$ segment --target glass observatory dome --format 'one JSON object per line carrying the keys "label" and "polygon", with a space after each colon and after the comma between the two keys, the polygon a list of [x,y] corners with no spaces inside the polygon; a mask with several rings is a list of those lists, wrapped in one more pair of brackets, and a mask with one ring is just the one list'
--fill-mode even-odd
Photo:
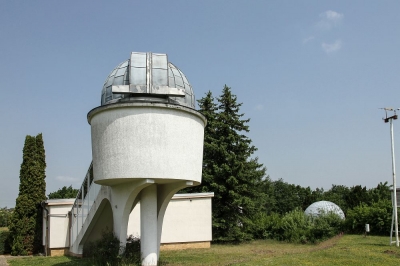
{"label": "glass observatory dome", "polygon": [[181,105],[195,109],[195,98],[192,87],[181,70],[169,62],[166,54],[142,53],[132,52],[130,58],[117,66],[109,75],[104,83],[101,96],[101,105],[103,105],[120,102],[161,102]]}
{"label": "glass observatory dome", "polygon": [[345,219],[345,217],[344,213],[339,206],[332,202],[328,201],[319,201],[312,204],[306,209],[304,213],[308,215],[317,216],[318,216],[324,213],[334,213],[338,215],[341,219]]}

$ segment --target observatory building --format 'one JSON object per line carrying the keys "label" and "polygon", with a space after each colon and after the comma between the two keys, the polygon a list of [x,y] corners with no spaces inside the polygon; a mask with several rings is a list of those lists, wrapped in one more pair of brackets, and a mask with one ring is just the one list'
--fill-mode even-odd
{"label": "observatory building", "polygon": [[195,100],[192,88],[182,71],[169,62],[166,54],[132,52],[129,59],[118,65],[107,78],[101,92],[101,105],[91,110],[87,116],[88,122],[91,126],[92,152],[92,164],[89,168],[84,183],[71,211],[70,252],[79,256],[85,243],[98,238],[104,228],[111,228],[122,244],[126,243],[129,216],[136,205],[140,204],[140,230],[143,265],[157,265],[159,254],[162,226],[167,206],[176,192],[185,187],[201,184],[205,118],[195,110]]}
{"label": "observatory building", "polygon": [[312,204],[308,207],[307,208],[304,213],[308,215],[315,216],[313,217],[319,216],[323,214],[333,213],[338,215],[341,219],[345,219],[345,217],[344,213],[339,206],[332,202],[328,201],[319,201]]}

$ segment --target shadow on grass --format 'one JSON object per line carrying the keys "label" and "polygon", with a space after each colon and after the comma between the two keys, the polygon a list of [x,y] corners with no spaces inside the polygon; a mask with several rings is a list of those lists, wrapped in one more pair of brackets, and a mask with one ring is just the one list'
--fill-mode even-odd
{"label": "shadow on grass", "polygon": [[90,260],[86,259],[79,258],[67,256],[66,257],[70,260],[66,262],[62,262],[53,264],[53,266],[62,266],[83,265],[81,266],[89,265],[93,265]]}
{"label": "shadow on grass", "polygon": [[389,243],[385,244],[381,243],[363,243],[363,245],[368,246],[378,246],[383,247],[387,246],[385,247],[390,247]]}

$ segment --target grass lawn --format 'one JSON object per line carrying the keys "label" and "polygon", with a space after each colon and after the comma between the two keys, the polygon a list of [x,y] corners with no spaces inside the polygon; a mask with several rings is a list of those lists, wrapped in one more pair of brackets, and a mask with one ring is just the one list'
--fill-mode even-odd
{"label": "grass lawn", "polygon": [[[163,265],[175,266],[176,265],[380,265],[398,265],[400,262],[400,248],[393,246],[389,246],[389,237],[384,237],[370,236],[366,237],[359,235],[347,235],[332,239],[316,245],[289,244],[270,240],[260,240],[238,245],[212,245],[210,249],[185,250],[177,251],[162,251],[160,256]],[[11,266],[30,265],[58,265],[62,266],[75,265],[91,265],[87,260],[67,257],[31,257],[33,258],[9,259],[8,262]]]}

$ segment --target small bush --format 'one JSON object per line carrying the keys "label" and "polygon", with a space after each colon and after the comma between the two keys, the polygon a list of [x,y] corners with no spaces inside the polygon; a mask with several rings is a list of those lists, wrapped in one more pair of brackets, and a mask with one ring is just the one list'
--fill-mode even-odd
{"label": "small bush", "polygon": [[311,229],[312,225],[310,217],[304,214],[302,210],[298,209],[290,212],[283,216],[281,223],[281,231],[282,233],[280,237],[284,240],[289,242],[300,243],[304,243],[308,242],[307,237]]}
{"label": "small bush", "polygon": [[390,233],[392,214],[392,204],[390,200],[385,199],[372,203],[371,205],[361,204],[348,211],[346,219],[346,231],[350,233],[363,233],[365,230],[365,224],[370,224],[371,234],[376,235],[389,235]]}
{"label": "small bush", "polygon": [[331,213],[323,214],[318,217],[311,217],[304,214],[302,210],[296,209],[284,215],[276,214],[266,215],[268,214],[259,214],[254,217],[252,230],[255,238],[262,239],[272,239],[295,243],[316,243],[327,239],[339,234],[339,233],[343,231],[343,220],[338,215]]}
{"label": "small bush", "polygon": [[141,254],[140,239],[132,236],[131,234],[127,239],[126,247],[122,247],[121,244],[116,236],[114,236],[113,232],[103,231],[101,239],[97,240],[98,241],[89,242],[84,245],[83,252],[83,257],[89,258],[92,260],[92,264],[101,266],[105,265],[109,266],[118,265],[141,265]]}
{"label": "small bush", "polygon": [[10,239],[10,234],[8,230],[3,230],[5,231],[0,231],[0,255],[6,254],[10,254],[11,250]]}
{"label": "small bush", "polygon": [[131,234],[127,239],[127,241],[125,249],[122,256],[122,262],[128,264],[141,265],[141,243],[139,238],[135,237]]}
{"label": "small bush", "polygon": [[326,213],[312,219],[312,226],[308,236],[308,240],[312,243],[316,243],[333,237],[343,232],[344,225],[344,221],[337,215],[333,213]]}
{"label": "small bush", "polygon": [[84,245],[83,256],[86,257],[92,258],[94,265],[117,265],[119,261],[120,241],[114,236],[113,232],[105,231],[102,234],[102,238],[94,242],[90,242]]}
{"label": "small bush", "polygon": [[272,225],[275,224],[274,219],[275,217],[280,220],[280,215],[274,213],[270,215],[265,214],[267,213],[260,212],[253,217],[253,221],[251,225],[250,231],[255,239],[263,239],[274,238],[271,234],[272,230]]}

